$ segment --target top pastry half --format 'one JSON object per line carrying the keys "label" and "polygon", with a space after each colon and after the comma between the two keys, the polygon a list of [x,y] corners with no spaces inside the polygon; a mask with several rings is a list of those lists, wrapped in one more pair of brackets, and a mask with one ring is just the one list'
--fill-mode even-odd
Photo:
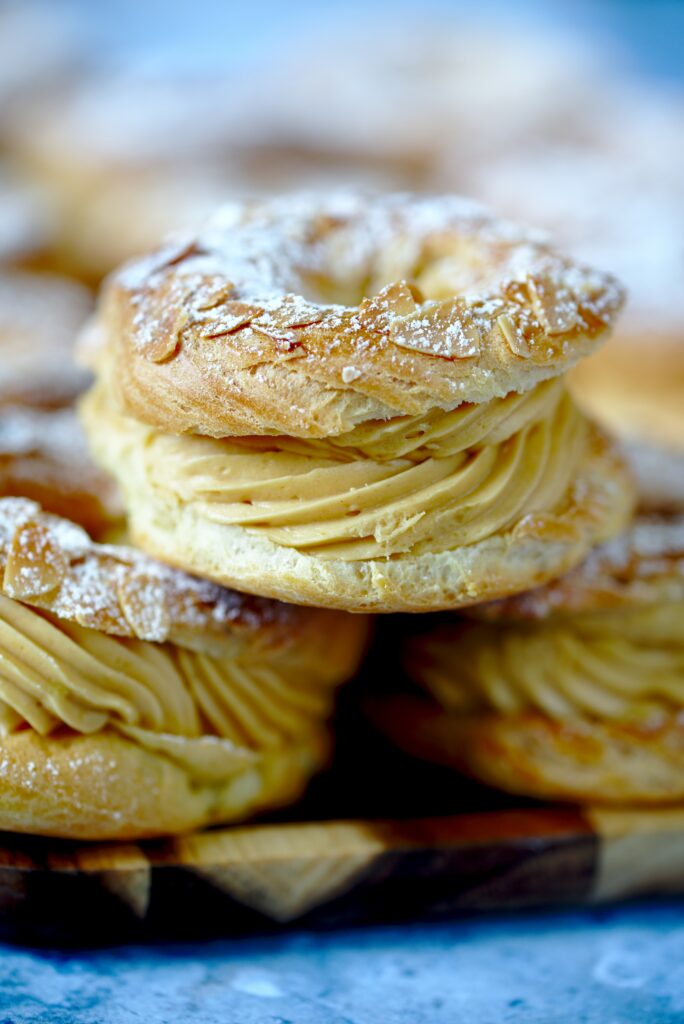
{"label": "top pastry half", "polygon": [[616,280],[564,258],[528,231],[497,219],[477,204],[454,197],[364,196],[340,193],[330,198],[302,195],[225,207],[197,237],[131,263],[109,282],[99,317],[114,361],[124,407],[131,414],[168,431],[198,433],[217,437],[260,434],[318,438],[339,436],[367,422],[451,409],[465,402],[482,404],[559,375],[595,348],[612,325],[624,299]]}
{"label": "top pastry half", "polygon": [[613,448],[574,405],[561,380],[565,370],[606,336],[623,299],[613,278],[571,263],[531,235],[458,198],[393,195],[373,198],[347,194],[331,197],[291,196],[227,208],[195,239],[124,267],[107,285],[87,350],[100,380],[81,407],[94,454],[125,490],[132,536],[142,548],[174,564],[244,590],[289,601],[363,611],[425,611],[466,605],[526,589],[565,571],[623,526],[631,511],[631,485]]}

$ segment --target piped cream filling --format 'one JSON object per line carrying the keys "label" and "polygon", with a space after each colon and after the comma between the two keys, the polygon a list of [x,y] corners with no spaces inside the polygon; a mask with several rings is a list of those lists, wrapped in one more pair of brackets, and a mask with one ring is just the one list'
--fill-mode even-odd
{"label": "piped cream filling", "polygon": [[306,737],[327,718],[332,702],[331,674],[299,665],[251,659],[249,651],[223,659],[165,644],[115,637],[52,617],[0,595],[0,735],[28,727],[45,736],[62,726],[83,734],[93,734],[110,727],[143,746],[172,758],[198,780],[220,780],[254,761],[260,752]]}
{"label": "piped cream filling", "polygon": [[[463,405],[451,411],[365,424],[333,440],[311,441],[287,437],[212,438],[163,434],[128,419],[117,419],[116,430],[126,435],[126,444],[142,454],[146,478],[156,487],[195,507],[210,521],[243,528],[275,543],[323,558],[353,561],[452,550],[510,530],[527,515],[557,512],[567,501],[589,442],[588,424],[558,380],[550,380],[523,394],[515,394],[481,405]],[[102,385],[91,414],[111,415]]]}
{"label": "piped cream filling", "polygon": [[441,631],[417,644],[410,654],[410,670],[449,712],[464,714],[491,712],[511,716],[534,710],[554,719],[649,720],[684,709],[684,603],[667,603],[646,607],[621,608],[557,618],[541,622],[465,625],[461,631]]}

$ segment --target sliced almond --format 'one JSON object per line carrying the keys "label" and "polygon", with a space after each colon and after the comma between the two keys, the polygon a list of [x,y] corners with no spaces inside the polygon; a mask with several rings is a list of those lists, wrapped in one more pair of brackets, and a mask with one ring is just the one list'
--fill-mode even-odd
{"label": "sliced almond", "polygon": [[551,277],[539,275],[535,276],[529,275],[526,281],[527,289],[535,312],[546,332],[550,335],[557,335],[566,333],[572,330],[578,323],[578,307],[575,297],[567,287],[556,284]]}
{"label": "sliced almond", "polygon": [[497,319],[496,323],[508,345],[511,351],[517,356],[524,358],[530,358],[531,352],[528,342],[523,333],[510,316],[506,314],[502,314]]}
{"label": "sliced almond", "polygon": [[360,307],[358,318],[363,327],[373,332],[385,334],[390,333],[391,324],[397,318],[404,318],[415,312],[419,306],[417,300],[421,299],[420,293],[406,282],[402,281],[386,286],[376,296],[364,300]]}
{"label": "sliced almond", "polygon": [[480,354],[482,341],[481,331],[471,310],[463,298],[425,304],[421,309],[410,315],[393,321],[390,331],[390,340],[400,347],[444,358],[455,359],[475,358]]}
{"label": "sliced almond", "polygon": [[160,581],[147,574],[139,573],[137,575],[124,577],[118,588],[118,597],[120,606],[125,619],[135,635],[139,638],[147,641],[162,642],[168,638],[170,627],[170,617],[163,586]]}
{"label": "sliced almond", "polygon": [[212,279],[204,281],[195,294],[194,300],[194,307],[196,311],[201,312],[212,310],[230,301],[234,293],[235,288],[232,282],[227,282],[220,279]]}
{"label": "sliced almond", "polygon": [[298,328],[312,325],[320,322],[325,318],[326,312],[320,307],[307,302],[297,295],[288,294],[283,297],[282,306],[272,315],[273,319],[287,328]]}
{"label": "sliced almond", "polygon": [[185,309],[174,309],[157,324],[152,335],[145,343],[142,348],[142,353],[145,358],[155,363],[162,363],[174,357],[180,349],[183,329],[188,322],[188,315]]}
{"label": "sliced almond", "polygon": [[49,593],[60,586],[66,574],[68,567],[67,557],[53,541],[47,528],[39,523],[28,521],[15,530],[10,546],[4,573],[3,586],[7,595],[18,599],[34,597]]}
{"label": "sliced almond", "polygon": [[238,301],[231,301],[222,306],[216,318],[204,325],[201,333],[203,338],[213,338],[233,333],[247,326],[264,313],[264,309],[256,305]]}

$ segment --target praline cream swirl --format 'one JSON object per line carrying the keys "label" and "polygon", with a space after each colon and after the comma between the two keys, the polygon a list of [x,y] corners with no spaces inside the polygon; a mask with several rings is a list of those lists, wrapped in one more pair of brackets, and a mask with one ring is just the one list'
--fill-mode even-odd
{"label": "praline cream swirl", "polygon": [[533,710],[558,721],[581,718],[648,721],[684,708],[684,603],[671,602],[558,617],[543,621],[488,624],[464,623],[455,629],[448,627],[418,641],[409,651],[408,669],[449,712],[466,715],[490,712],[510,716]]}
{"label": "praline cream swirl", "polygon": [[0,595],[0,734],[28,727],[45,736],[61,726],[86,735],[111,727],[138,743],[179,763],[198,781],[219,781],[255,760],[261,751],[306,738],[327,718],[333,698],[331,675],[320,665],[295,658],[291,664],[250,657],[249,650],[221,659],[175,646],[116,637],[61,620]]}
{"label": "praline cream swirl", "polygon": [[[589,442],[589,425],[567,394],[561,380],[554,379],[521,394],[513,393],[480,405],[463,404],[448,412],[436,410],[423,417],[403,417],[366,423],[336,438],[312,441],[283,436],[214,439],[198,436],[173,436],[126,420],[126,432],[139,431],[133,439],[144,460],[146,475],[153,485],[196,507],[210,521],[244,528],[281,545],[327,559],[358,560],[445,551],[471,544],[513,528],[525,515],[559,511],[567,500]],[[101,385],[99,402],[105,416],[110,415]]]}

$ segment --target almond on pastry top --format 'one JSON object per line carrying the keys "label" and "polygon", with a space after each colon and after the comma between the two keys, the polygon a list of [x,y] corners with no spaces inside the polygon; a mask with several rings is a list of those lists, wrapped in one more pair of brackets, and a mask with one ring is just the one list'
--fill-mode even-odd
{"label": "almond on pastry top", "polygon": [[232,205],[220,211],[195,238],[179,242],[124,267],[106,286],[96,324],[103,344],[90,355],[111,360],[124,410],[167,431],[200,433],[216,437],[253,434],[332,437],[366,421],[490,401],[562,373],[604,339],[624,300],[615,279],[567,260],[532,233],[497,218],[478,205],[456,197],[377,196],[343,193],[327,197],[299,195]]}

